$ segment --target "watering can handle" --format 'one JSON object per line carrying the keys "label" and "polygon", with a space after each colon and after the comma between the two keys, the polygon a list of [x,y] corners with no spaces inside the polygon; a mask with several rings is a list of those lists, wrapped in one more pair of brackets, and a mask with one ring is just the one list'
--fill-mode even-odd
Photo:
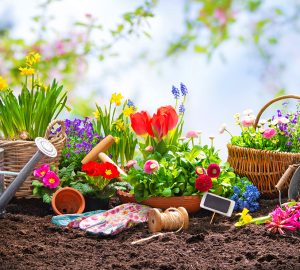
{"label": "watering can handle", "polygon": [[276,187],[278,191],[282,191],[282,189],[284,185],[289,178],[291,174],[295,172],[296,168],[300,165],[298,164],[292,164],[294,165],[289,165],[288,169],[287,169],[278,182],[275,187]]}

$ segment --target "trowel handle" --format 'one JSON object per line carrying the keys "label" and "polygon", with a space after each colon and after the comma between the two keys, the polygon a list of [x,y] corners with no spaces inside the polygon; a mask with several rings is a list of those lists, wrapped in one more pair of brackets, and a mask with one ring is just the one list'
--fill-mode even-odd
{"label": "trowel handle", "polygon": [[81,162],[82,164],[86,164],[87,162],[96,160],[100,152],[104,152],[107,151],[114,142],[115,140],[113,136],[112,135],[108,135],[95,146],[84,158]]}
{"label": "trowel handle", "polygon": [[282,189],[284,185],[291,175],[296,169],[298,165],[290,165],[283,175],[282,176],[278,182],[275,187],[276,187],[278,191],[282,191]]}
{"label": "trowel handle", "polygon": [[100,152],[98,156],[101,161],[104,162],[109,162],[115,165],[117,168],[120,174],[124,176],[127,176],[127,174],[116,164],[114,162],[110,157],[105,154],[106,153]]}

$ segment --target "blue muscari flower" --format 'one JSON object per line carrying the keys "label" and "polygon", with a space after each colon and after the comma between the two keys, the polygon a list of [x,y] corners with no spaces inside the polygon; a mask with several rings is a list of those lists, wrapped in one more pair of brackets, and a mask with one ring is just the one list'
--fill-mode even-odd
{"label": "blue muscari flower", "polygon": [[182,83],[180,83],[180,88],[182,95],[182,96],[186,96],[188,92],[187,87]]}
{"label": "blue muscari flower", "polygon": [[244,207],[244,200],[241,198],[239,198],[237,202],[238,206],[238,209],[242,210]]}
{"label": "blue muscari flower", "polygon": [[182,115],[185,111],[185,107],[183,103],[181,105],[180,103],[179,109],[179,113],[182,113]]}
{"label": "blue muscari flower", "polygon": [[172,87],[172,93],[175,99],[179,99],[180,95],[179,89],[177,87],[173,86]]}
{"label": "blue muscari flower", "polygon": [[233,192],[238,195],[240,194],[240,190],[238,186],[234,186],[233,188]]}
{"label": "blue muscari flower", "polygon": [[237,202],[238,200],[238,196],[239,195],[236,194],[232,195],[230,199],[233,200]]}
{"label": "blue muscari flower", "polygon": [[130,100],[130,99],[128,99],[127,104],[128,107],[135,107],[134,103],[132,103],[134,102]]}
{"label": "blue muscari flower", "polygon": [[247,208],[249,211],[250,206],[249,202],[247,200],[245,201],[244,202],[244,208]]}
{"label": "blue muscari flower", "polygon": [[254,212],[258,210],[259,208],[259,203],[257,202],[249,202],[249,208],[248,208],[250,212]]}
{"label": "blue muscari flower", "polygon": [[288,141],[289,142],[286,142],[287,147],[288,146],[292,145],[292,142]]}

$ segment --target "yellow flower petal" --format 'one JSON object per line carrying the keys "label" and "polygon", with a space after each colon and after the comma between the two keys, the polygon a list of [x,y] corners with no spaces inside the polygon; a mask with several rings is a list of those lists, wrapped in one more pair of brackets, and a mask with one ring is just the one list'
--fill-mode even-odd
{"label": "yellow flower petal", "polygon": [[123,114],[127,117],[128,117],[135,112],[135,110],[132,106],[128,106],[130,107],[126,107],[123,111]]}
{"label": "yellow flower petal", "polygon": [[19,66],[19,70],[21,74],[21,75],[30,76],[28,75],[33,75],[35,71],[34,68],[20,67]]}
{"label": "yellow flower petal", "polygon": [[117,104],[116,105],[116,106],[120,106],[121,104],[121,100],[123,97],[121,93],[113,93],[111,97],[111,98],[110,102],[113,103]]}
{"label": "yellow flower petal", "polygon": [[99,119],[100,118],[100,114],[98,110],[97,110],[94,112],[93,113],[95,119]]}
{"label": "yellow flower petal", "polygon": [[8,86],[6,80],[0,76],[0,91],[6,90]]}

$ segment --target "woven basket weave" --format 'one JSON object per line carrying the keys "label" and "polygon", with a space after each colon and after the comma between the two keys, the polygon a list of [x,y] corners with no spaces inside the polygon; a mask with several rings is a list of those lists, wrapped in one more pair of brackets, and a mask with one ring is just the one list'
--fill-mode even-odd
{"label": "woven basket weave", "polygon": [[[228,151],[228,161],[236,173],[241,176],[245,176],[251,180],[258,188],[263,195],[272,195],[278,192],[275,186],[281,177],[287,169],[289,165],[299,163],[300,161],[300,153],[277,152],[257,149],[240,147],[229,144],[227,145]],[[300,96],[290,95],[286,95],[275,98],[268,102],[258,113],[254,126],[256,128],[259,121],[260,117],[267,107],[268,107],[273,103],[280,100],[288,98],[299,99],[300,101]],[[290,181],[291,176],[284,186],[287,188]]]}
{"label": "woven basket weave", "polygon": [[[16,141],[4,140],[0,140],[0,148],[4,148],[4,157],[3,170],[15,172],[19,172],[30,159],[36,152],[37,148],[34,141],[14,140]],[[60,120],[53,120],[48,126],[44,137],[48,139],[55,147],[57,150],[57,157],[53,158],[43,157],[36,167],[38,167],[44,163],[53,164],[58,166],[62,150],[65,144],[67,137],[65,131],[65,126],[64,121]],[[26,179],[15,195],[15,197],[20,198],[29,198],[33,197],[32,192],[32,187],[31,183],[35,178],[32,174],[26,178]],[[15,178],[15,176],[11,176],[5,175],[4,182],[7,187]],[[51,132],[52,128],[58,125],[62,126],[61,127],[60,131],[55,133],[54,136]]]}

